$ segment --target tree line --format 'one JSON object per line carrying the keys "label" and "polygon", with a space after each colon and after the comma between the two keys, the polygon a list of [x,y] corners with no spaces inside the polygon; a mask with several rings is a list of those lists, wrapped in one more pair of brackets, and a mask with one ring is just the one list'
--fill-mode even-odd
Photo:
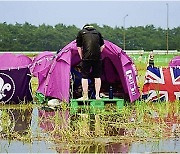
{"label": "tree line", "polygon": [[[56,51],[62,48],[69,43],[75,39],[76,39],[77,34],[80,29],[73,25],[67,26],[60,23],[54,26],[44,24],[37,26],[31,24],[27,22],[23,24],[15,23],[17,24],[8,24],[5,22],[0,24],[0,51]],[[123,37],[125,33],[126,45],[126,50],[141,50],[149,51],[154,49],[159,50],[167,50],[167,31],[168,33],[168,50],[176,50],[180,51],[180,27],[175,28],[171,29],[163,29],[159,27],[157,28],[152,25],[140,26],[134,27],[130,27],[125,29],[122,27],[117,27],[117,26],[113,28],[107,25],[99,26],[96,24],[92,24],[96,29],[102,33],[104,39],[108,40],[114,43],[123,49],[124,38]]]}

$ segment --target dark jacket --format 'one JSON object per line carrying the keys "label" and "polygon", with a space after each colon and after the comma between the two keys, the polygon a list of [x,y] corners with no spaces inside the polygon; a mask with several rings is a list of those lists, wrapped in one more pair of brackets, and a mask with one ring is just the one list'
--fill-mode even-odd
{"label": "dark jacket", "polygon": [[104,46],[104,41],[102,36],[96,29],[92,28],[87,28],[80,30],[77,36],[76,43],[77,43],[77,47],[82,47],[83,50],[82,55],[82,59],[85,60],[98,60],[102,57],[100,56],[101,54],[100,48],[103,44]]}

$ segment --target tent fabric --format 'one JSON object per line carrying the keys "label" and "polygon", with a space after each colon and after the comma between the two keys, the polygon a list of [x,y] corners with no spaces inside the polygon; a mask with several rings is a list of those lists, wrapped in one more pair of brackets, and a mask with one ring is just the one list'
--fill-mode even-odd
{"label": "tent fabric", "polygon": [[31,78],[29,68],[27,67],[25,68],[16,69],[6,70],[0,70],[0,102],[3,103],[3,102],[6,103],[12,102],[16,104],[17,104],[23,101],[24,102],[33,101],[32,96],[31,91],[32,93],[30,82]]}
{"label": "tent fabric", "polygon": [[173,67],[180,66],[180,56],[178,56],[174,57],[169,63],[169,66]]}
{"label": "tent fabric", "polygon": [[58,54],[58,56],[54,58],[52,64],[48,67],[47,67],[43,70],[39,72],[38,73],[39,86],[37,91],[44,94],[46,96],[54,97],[64,101],[69,101],[69,97],[70,81],[70,67],[71,52],[62,52]]}
{"label": "tent fabric", "polygon": [[48,51],[45,51],[41,53],[36,56],[33,60],[30,67],[30,70],[33,75],[33,76],[37,77],[38,72],[42,70],[50,65],[51,65],[52,61],[54,57],[54,54],[52,52]]}
{"label": "tent fabric", "polygon": [[8,69],[21,68],[29,66],[32,62],[32,61],[28,56],[21,54],[5,53],[1,54],[0,55],[0,69]]}
{"label": "tent fabric", "polygon": [[19,54],[5,53],[0,55],[0,102],[3,103],[7,103],[11,102],[19,104],[21,101],[25,102],[32,101],[32,93],[30,81],[31,79],[31,74],[29,69],[29,65],[30,67],[32,61],[28,56],[21,54]]}
{"label": "tent fabric", "polygon": [[[56,58],[54,58],[52,64],[47,68],[43,70],[38,72],[38,76],[40,83],[38,88],[37,91],[42,93],[46,96],[51,96],[68,102],[69,100],[70,95],[69,91],[70,87],[70,73],[71,67],[74,67],[81,62],[81,60],[78,53],[76,45],[76,41],[74,40],[63,48],[58,54]],[[103,70],[102,81],[107,82],[116,82],[116,80],[120,81],[122,84],[122,88],[123,86],[124,93],[128,95],[131,102],[135,101],[136,100],[140,97],[140,95],[136,80],[135,70],[133,66],[134,64],[130,57],[128,57],[126,53],[120,48],[114,44],[106,40],[105,41],[105,47],[102,53],[101,53],[103,64]],[[42,74],[46,74],[45,76]]]}

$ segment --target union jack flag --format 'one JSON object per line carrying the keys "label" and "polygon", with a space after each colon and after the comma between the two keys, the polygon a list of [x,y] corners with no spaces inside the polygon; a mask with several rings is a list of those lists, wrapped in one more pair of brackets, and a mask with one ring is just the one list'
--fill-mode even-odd
{"label": "union jack flag", "polygon": [[157,100],[164,101],[168,101],[172,102],[176,100],[180,100],[180,67],[176,67],[160,68],[153,67],[149,66],[147,69],[147,71],[145,77],[145,81],[142,92],[142,98],[145,99],[147,100],[145,101],[159,101]]}

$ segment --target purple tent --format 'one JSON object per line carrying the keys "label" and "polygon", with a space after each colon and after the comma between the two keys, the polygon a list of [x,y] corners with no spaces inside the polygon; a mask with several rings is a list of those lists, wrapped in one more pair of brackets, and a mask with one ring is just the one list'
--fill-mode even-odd
{"label": "purple tent", "polygon": [[53,97],[61,99],[59,100],[69,101],[69,92],[70,84],[69,86],[70,78],[70,71],[71,65],[70,67],[71,57],[71,52],[62,52],[58,54],[58,56],[53,59],[52,64],[47,67],[38,73],[39,86],[37,91],[42,93],[46,96],[50,96]]}
{"label": "purple tent", "polygon": [[169,66],[173,67],[176,66],[180,66],[180,56],[177,56],[175,57],[170,61]]}
{"label": "purple tent", "polygon": [[0,69],[21,68],[29,66],[32,62],[32,61],[28,56],[21,54],[3,53],[5,54],[1,54],[0,57]]}
{"label": "purple tent", "polygon": [[7,103],[11,102],[18,103],[22,101],[24,102],[31,101],[32,101],[31,88],[30,82],[31,78],[31,74],[29,68],[30,65],[32,61],[29,57],[22,54],[17,54],[17,55],[10,53],[5,53],[0,55],[0,102],[3,103]]}
{"label": "purple tent", "polygon": [[[58,55],[53,60],[52,64],[47,67],[39,72],[38,71],[39,86],[37,90],[38,92],[42,93],[46,96],[50,96],[53,97],[61,99],[59,100],[67,101],[68,103],[70,96],[70,70],[81,62],[77,49],[75,40],[70,43],[62,49]],[[102,86],[108,82],[109,83],[116,83],[116,81],[119,85],[119,89],[123,92],[126,97],[127,95],[130,101],[131,102],[137,100],[140,96],[139,90],[137,85],[135,71],[133,64],[134,66],[134,64],[131,59],[123,50],[114,44],[106,40],[105,41],[105,47],[102,53],[103,71],[102,78],[101,76],[102,82]]]}
{"label": "purple tent", "polygon": [[32,63],[30,67],[30,70],[32,74],[36,77],[37,77],[37,73],[41,71],[43,69],[49,66],[50,65],[51,65],[54,55],[52,52],[48,51],[45,51],[41,53],[33,59]]}

